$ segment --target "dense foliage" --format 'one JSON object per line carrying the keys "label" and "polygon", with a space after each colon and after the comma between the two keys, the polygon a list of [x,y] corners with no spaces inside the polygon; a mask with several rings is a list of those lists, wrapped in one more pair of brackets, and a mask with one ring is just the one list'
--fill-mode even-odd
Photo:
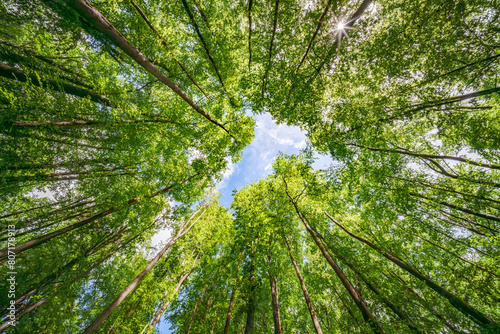
{"label": "dense foliage", "polygon": [[[500,333],[500,85],[500,4],[490,0],[372,0],[170,1],[5,0],[0,6],[0,241],[2,322],[0,330],[9,333],[154,333],[163,317],[176,333]],[[311,145],[298,156],[279,155],[272,174],[235,192],[230,210],[221,206],[215,189],[229,163],[237,162],[254,135],[252,113],[269,112],[277,122],[297,126],[307,133]],[[314,152],[329,154],[335,163],[327,170],[312,169]],[[151,247],[152,236],[168,234],[159,246]],[[7,279],[15,271],[15,285]]]}

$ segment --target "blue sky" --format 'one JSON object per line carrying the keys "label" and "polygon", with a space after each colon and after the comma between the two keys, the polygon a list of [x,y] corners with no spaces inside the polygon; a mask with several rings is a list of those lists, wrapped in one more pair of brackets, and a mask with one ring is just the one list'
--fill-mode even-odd
{"label": "blue sky", "polygon": [[[255,116],[256,122],[255,136],[254,140],[246,149],[241,160],[235,164],[230,163],[229,167],[225,172],[223,180],[218,186],[218,190],[222,193],[221,204],[229,208],[232,201],[232,191],[235,189],[240,189],[247,184],[251,184],[256,180],[263,178],[272,173],[272,164],[279,152],[290,154],[298,154],[300,150],[305,148],[307,144],[307,137],[297,126],[277,125],[268,112],[264,114]],[[316,154],[317,160],[313,166],[318,169],[328,167],[332,160],[327,156]]]}
{"label": "blue sky", "polygon": [[[232,201],[232,193],[234,189],[240,189],[247,184],[251,184],[256,180],[263,178],[272,173],[272,164],[274,160],[280,152],[291,154],[298,154],[300,150],[305,148],[307,144],[307,136],[301,131],[299,127],[283,125],[277,125],[269,113],[254,116],[256,120],[255,136],[254,140],[246,149],[241,160],[236,163],[230,163],[224,174],[223,179],[217,187],[221,194],[221,204],[228,208]],[[331,157],[317,154],[313,167],[319,169],[328,167],[332,162]],[[172,332],[169,330],[170,324],[163,318],[159,325],[159,330],[161,334],[168,334]]]}

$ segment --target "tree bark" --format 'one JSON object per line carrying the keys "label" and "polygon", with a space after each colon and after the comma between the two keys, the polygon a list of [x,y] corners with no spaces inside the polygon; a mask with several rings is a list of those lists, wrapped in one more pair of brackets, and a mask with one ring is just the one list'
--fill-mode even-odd
{"label": "tree bark", "polygon": [[347,291],[358,308],[360,310],[365,321],[368,322],[372,329],[376,333],[385,333],[374,317],[364,301],[354,288],[352,284],[345,275],[337,264],[333,260],[329,255],[326,250],[316,236],[314,232],[309,225],[307,221],[300,211],[296,202],[294,198],[290,195],[288,191],[288,187],[285,180],[283,179],[285,186],[285,190],[287,195],[291,201],[300,219],[313,239],[327,261],[341,281]]}
{"label": "tree bark", "polygon": [[[205,207],[202,207],[195,212],[179,230],[178,232],[151,261],[144,269],[116,298],[94,321],[82,334],[89,334],[95,332],[98,328],[111,314],[121,303],[136,287],[139,283],[154,266],[169,248],[181,237],[188,232],[195,223],[199,220],[206,210],[202,212],[200,216],[190,225],[191,220]],[[185,277],[187,278],[191,272]]]}
{"label": "tree bark", "polygon": [[303,278],[298,267],[294,258],[292,255],[289,244],[285,235],[283,235],[284,240],[292,263],[294,267],[297,276],[299,280],[306,304],[309,310],[310,315],[317,334],[322,334],[322,330],[319,323],[310,298]]}
{"label": "tree bark", "polygon": [[114,43],[136,62],[163,83],[170,88],[192,107],[197,112],[208,120],[222,129],[234,138],[226,128],[198,106],[187,94],[153,64],[153,63],[131,44],[101,13],[86,0],[65,0],[66,3],[94,26],[99,31],[104,34]]}
{"label": "tree bark", "polygon": [[189,334],[192,326],[193,325],[193,321],[197,313],[198,309],[199,306],[202,300],[202,298],[205,292],[208,285],[208,283],[205,283],[205,285],[201,293],[197,302],[196,302],[194,310],[189,322],[189,326],[186,334]]}
{"label": "tree bark", "polygon": [[153,321],[151,325],[154,328],[159,321],[160,321],[161,317],[165,311],[168,307],[171,301],[182,285],[186,279],[187,279],[194,269],[194,264],[191,270],[181,277],[180,281],[179,281],[169,299],[169,301],[163,305],[159,312]]}
{"label": "tree bark", "polygon": [[500,165],[489,164],[480,162],[473,161],[473,160],[460,157],[444,155],[423,154],[419,153],[405,150],[376,148],[357,144],[345,144],[348,146],[353,146],[367,149],[371,151],[380,152],[395,153],[427,159],[437,159],[450,160],[462,162],[477,166],[493,169],[500,169]]}
{"label": "tree bark", "polygon": [[[351,269],[355,274],[359,276],[369,289],[379,297],[383,303],[397,315],[408,327],[413,333],[420,334],[425,334],[417,328],[411,319],[406,316],[403,312],[377,289],[361,272],[357,270],[355,265],[349,262],[325,242],[339,260]],[[319,234],[318,236],[324,241],[324,240]]]}
{"label": "tree bark", "polygon": [[[91,217],[83,219],[78,222],[56,231],[47,234],[31,240],[27,241],[16,246],[14,250],[9,252],[14,252],[16,255],[29,249],[40,245],[47,242],[53,238],[78,228],[82,226],[86,225],[99,219],[105,217],[118,210],[121,207],[113,207]],[[175,184],[171,185],[146,197],[151,198],[163,193],[170,191],[174,186],[182,184],[188,181],[198,174],[195,174]],[[0,251],[0,262],[5,260],[8,257],[9,251],[8,249],[4,249]],[[125,205],[131,206],[141,201],[141,197],[136,197],[126,202]]]}
{"label": "tree bark", "polygon": [[186,0],[182,0],[182,3],[185,10],[188,15],[193,26],[199,38],[208,57],[210,62],[212,63],[214,70],[224,91],[229,98],[229,102],[230,101],[233,106],[235,104],[234,103],[228,93],[224,84],[221,76],[213,58],[212,57],[209,51],[208,46],[205,40],[202,35],[198,25],[195,20],[193,15],[190,10]]}
{"label": "tree bark", "polygon": [[[268,63],[266,67],[266,70],[263,77],[262,84],[262,95],[264,95],[265,89],[265,85],[268,74],[271,64],[272,57],[272,53],[274,42],[277,25],[278,17],[279,0],[276,0],[275,4],[274,17],[273,28],[272,32],[270,45],[269,50],[269,54]],[[249,66],[250,68],[250,63]]]}
{"label": "tree bark", "polygon": [[428,277],[409,265],[405,263],[397,257],[387,252],[385,252],[377,246],[351,232],[325,212],[328,218],[352,237],[362,242],[372,248],[376,250],[382,255],[401,268],[409,273],[416,278],[423,281],[433,290],[448,300],[452,306],[453,306],[462,313],[481,326],[487,327],[488,326],[500,329],[500,327],[497,323],[462,300],[433,281]]}
{"label": "tree bark", "polygon": [[331,6],[332,0],[329,0],[320,18],[316,28],[309,42],[305,53],[303,57],[298,65],[296,70],[295,71],[295,75],[299,71],[308,54],[315,39],[321,27],[324,22],[324,19],[328,12]]}
{"label": "tree bark", "polygon": [[274,330],[275,334],[282,334],[281,325],[280,313],[278,297],[277,292],[277,279],[273,276],[270,275],[269,279],[270,279],[271,292],[272,298],[273,317],[274,323]]}
{"label": "tree bark", "polygon": [[243,258],[244,252],[243,250],[242,252],[239,259],[235,277],[235,281],[233,285],[233,289],[231,294],[230,301],[227,314],[225,326],[224,330],[224,334],[228,334],[229,333],[230,325],[234,303],[236,288],[237,283],[239,274],[239,269]]}
{"label": "tree bark", "polygon": [[39,79],[39,77],[35,75],[27,75],[23,70],[18,68],[12,67],[3,63],[0,63],[0,76],[10,79],[14,79],[23,82],[30,81],[30,83],[36,86],[40,87],[44,87],[44,84],[53,87],[54,89],[57,87],[61,87],[65,93],[84,98],[89,96],[92,101],[105,104],[109,104],[111,102],[105,97],[100,95],[100,94],[65,83],[56,81],[51,79]]}

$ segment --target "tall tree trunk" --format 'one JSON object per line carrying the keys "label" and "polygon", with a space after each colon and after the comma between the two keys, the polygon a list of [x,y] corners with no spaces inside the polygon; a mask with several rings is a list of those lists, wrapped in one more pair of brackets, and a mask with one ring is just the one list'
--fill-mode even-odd
{"label": "tall tree trunk", "polygon": [[[266,87],[266,82],[269,70],[271,66],[273,48],[276,30],[277,26],[278,16],[279,0],[276,0],[275,4],[274,17],[273,28],[272,32],[270,45],[269,50],[269,55],[268,62],[262,81],[262,95],[264,96],[265,91]],[[250,68],[250,64],[249,62],[249,66]]]}
{"label": "tall tree trunk", "polygon": [[283,238],[285,242],[288,252],[291,261],[293,265],[297,276],[299,280],[306,304],[309,310],[310,315],[315,329],[317,334],[322,334],[322,330],[318,320],[308,293],[305,283],[298,266],[293,256],[287,239],[283,233]]}
{"label": "tall tree trunk", "polygon": [[333,260],[329,255],[326,250],[316,236],[314,232],[309,225],[307,221],[300,211],[296,202],[294,198],[290,195],[288,191],[288,187],[284,178],[285,190],[287,195],[291,201],[300,219],[320,250],[327,261],[341,281],[347,291],[358,308],[360,310],[365,321],[369,323],[372,329],[376,333],[385,333],[374,317],[364,301],[354,288],[352,284],[345,275],[337,264]]}
{"label": "tall tree trunk", "polygon": [[403,320],[413,333],[420,334],[425,334],[418,329],[411,319],[406,316],[403,312],[377,289],[361,272],[357,270],[355,265],[349,262],[334,249],[318,234],[318,235],[325,243],[328,247],[335,255],[338,259],[352,270],[366,285],[371,291],[379,297],[386,306],[390,309],[402,320]]}
{"label": "tall tree trunk", "polygon": [[238,281],[239,271],[242,260],[243,259],[244,251],[242,251],[242,252],[239,259],[235,277],[235,281],[233,285],[233,289],[231,293],[230,301],[227,314],[226,321],[224,329],[224,334],[228,334],[229,333],[230,325],[234,303],[237,281]]}
{"label": "tall tree trunk", "polygon": [[193,321],[197,313],[198,309],[199,306],[202,300],[202,298],[205,292],[207,287],[208,287],[208,283],[205,283],[204,287],[195,305],[192,316],[191,317],[189,322],[189,326],[187,331],[186,334],[189,334],[192,326],[193,325]]}
{"label": "tall tree trunk", "polygon": [[180,288],[186,279],[187,279],[194,269],[194,264],[191,270],[181,277],[180,281],[179,281],[171,295],[171,297],[162,307],[153,321],[151,325],[151,327],[155,328],[156,324],[160,321],[161,317]]}
{"label": "tall tree trunk", "polygon": [[179,87],[161,71],[126,39],[101,13],[86,0],[64,0],[68,5],[81,15],[95,27],[99,31],[105,35],[116,45],[141,66],[160,81],[170,88],[193,108],[197,112],[208,120],[222,129],[232,137],[229,131],[224,126],[214,119],[202,109]]}
{"label": "tall tree trunk", "polygon": [[309,42],[305,53],[297,67],[295,71],[295,75],[299,71],[308,54],[317,35],[321,27],[324,22],[324,20],[331,6],[332,0],[329,0],[320,18],[316,28]]}
{"label": "tall tree trunk", "polygon": [[184,66],[179,62],[170,48],[166,42],[156,29],[154,27],[140,7],[133,1],[131,1],[131,3],[139,14],[143,19],[149,27],[160,40],[163,46],[166,48],[170,55],[183,71],[186,75],[191,81],[200,91],[204,96],[208,98],[208,96],[194,80]]}
{"label": "tall tree trunk", "polygon": [[39,77],[35,75],[28,75],[21,69],[17,68],[1,63],[0,64],[0,76],[10,79],[14,79],[23,82],[30,81],[30,83],[36,86],[43,87],[47,85],[51,87],[61,87],[65,93],[76,96],[81,97],[85,97],[89,96],[92,101],[101,103],[105,104],[109,104],[110,102],[107,98],[95,92],[91,91],[69,84],[61,82],[56,81],[51,79],[43,79],[39,80]]}
{"label": "tall tree trunk", "polygon": [[191,220],[197,215],[199,211],[205,207],[202,207],[196,211],[180,229],[178,232],[163,248],[151,261],[144,269],[117,297],[94,321],[92,324],[87,327],[83,334],[89,334],[94,332],[111,314],[121,303],[136,287],[139,283],[154,266],[168,249],[181,237],[188,232],[195,223],[199,220],[206,210],[190,225]]}
{"label": "tall tree trunk", "polygon": [[373,244],[365,239],[358,236],[348,230],[334,219],[327,213],[325,212],[328,218],[352,237],[362,242],[372,248],[376,250],[382,255],[401,268],[409,273],[416,278],[425,282],[425,284],[449,301],[451,305],[478,324],[484,327],[490,327],[500,329],[499,325],[491,319],[481,312],[477,310],[458,297],[454,295],[433,281],[428,277],[420,272],[416,269],[407,264],[397,257],[387,252],[385,252],[377,246]]}
{"label": "tall tree trunk", "polygon": [[[5,260],[8,256],[9,252],[17,254],[47,242],[53,238],[88,224],[111,214],[121,208],[121,206],[110,208],[91,217],[83,219],[78,222],[61,229],[36,238],[17,245],[14,250],[4,249],[0,251],[0,262]],[[174,186],[183,184],[197,175],[195,174],[175,184],[166,187],[146,197],[148,198],[152,198],[160,194],[170,191]],[[131,206],[138,203],[142,200],[139,196],[126,202],[125,205]]]}
{"label": "tall tree trunk", "polygon": [[489,164],[475,161],[468,159],[460,157],[442,155],[422,154],[406,150],[387,149],[375,148],[370,147],[357,144],[345,144],[348,146],[353,146],[367,149],[373,151],[380,152],[395,153],[427,159],[440,159],[457,161],[477,166],[493,169],[500,169],[500,165]]}
{"label": "tall tree trunk", "polygon": [[228,93],[225,86],[221,76],[213,58],[212,57],[209,51],[208,45],[202,35],[198,25],[195,20],[193,15],[190,10],[186,0],[181,0],[184,8],[189,17],[192,24],[195,29],[196,32],[211,63],[224,91],[229,98],[230,103],[234,106],[234,103]]}
{"label": "tall tree trunk", "polygon": [[270,276],[270,282],[272,298],[273,317],[274,321],[274,330],[275,334],[282,334],[280,314],[278,297],[277,292],[277,280],[274,276]]}

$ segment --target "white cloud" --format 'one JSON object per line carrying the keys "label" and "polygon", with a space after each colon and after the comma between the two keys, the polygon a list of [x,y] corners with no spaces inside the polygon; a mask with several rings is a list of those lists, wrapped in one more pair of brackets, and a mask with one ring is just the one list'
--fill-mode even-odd
{"label": "white cloud", "polygon": [[236,171],[236,174],[240,173],[239,172],[239,168],[237,164],[233,163],[231,159],[230,158],[226,158],[227,164],[226,168],[222,175],[222,179],[217,186],[218,191],[219,190],[224,189],[227,185],[229,180]]}

